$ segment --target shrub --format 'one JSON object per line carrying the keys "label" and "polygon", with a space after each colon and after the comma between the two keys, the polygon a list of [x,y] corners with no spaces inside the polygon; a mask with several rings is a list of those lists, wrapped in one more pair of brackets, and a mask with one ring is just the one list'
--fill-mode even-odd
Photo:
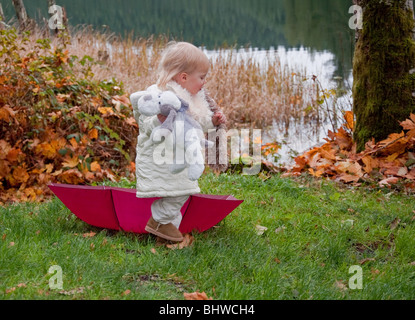
{"label": "shrub", "polygon": [[132,115],[132,109],[122,84],[115,79],[98,81],[93,78],[92,67],[98,63],[89,56],[78,57],[70,54],[66,47],[69,39],[67,35],[62,35],[58,43],[53,45],[49,39],[39,39],[34,43],[29,37],[29,32],[19,36],[15,30],[0,30],[0,202],[19,199],[42,199],[44,195],[49,193],[47,184],[53,182],[69,183],[74,184],[87,183],[124,176],[134,176],[134,153],[138,127]]}

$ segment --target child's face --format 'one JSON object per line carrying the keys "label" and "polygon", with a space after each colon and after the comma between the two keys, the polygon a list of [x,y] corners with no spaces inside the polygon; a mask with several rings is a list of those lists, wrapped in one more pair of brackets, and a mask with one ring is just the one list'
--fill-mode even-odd
{"label": "child's face", "polygon": [[194,72],[190,74],[186,73],[182,73],[178,74],[175,78],[175,81],[181,85],[181,86],[189,91],[190,94],[195,95],[201,90],[206,82],[206,78],[208,71],[209,70],[200,70]]}

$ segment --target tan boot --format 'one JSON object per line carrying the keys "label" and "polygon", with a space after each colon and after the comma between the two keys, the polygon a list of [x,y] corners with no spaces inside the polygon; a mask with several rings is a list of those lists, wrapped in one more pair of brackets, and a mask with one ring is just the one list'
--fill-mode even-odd
{"label": "tan boot", "polygon": [[179,242],[183,241],[183,236],[179,230],[171,223],[167,224],[161,224],[157,222],[151,217],[147,223],[145,230],[150,233],[160,237],[166,240],[172,241],[175,242]]}

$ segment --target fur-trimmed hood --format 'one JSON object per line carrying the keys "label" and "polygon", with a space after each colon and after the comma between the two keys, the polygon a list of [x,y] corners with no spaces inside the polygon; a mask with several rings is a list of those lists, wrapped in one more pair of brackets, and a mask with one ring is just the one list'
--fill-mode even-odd
{"label": "fur-trimmed hood", "polygon": [[215,127],[212,122],[213,112],[209,104],[204,90],[199,91],[196,95],[191,95],[189,91],[184,88],[174,81],[169,81],[166,86],[166,89],[171,91],[175,93],[178,97],[189,103],[189,112],[192,117],[199,123],[206,134],[209,129],[214,129]]}

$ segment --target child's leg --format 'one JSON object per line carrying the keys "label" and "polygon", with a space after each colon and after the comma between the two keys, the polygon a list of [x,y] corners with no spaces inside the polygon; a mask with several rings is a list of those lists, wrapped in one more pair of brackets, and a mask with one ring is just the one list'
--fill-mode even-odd
{"label": "child's leg", "polygon": [[181,212],[180,211],[185,203],[189,198],[189,196],[181,196],[179,197],[168,197],[157,200],[151,205],[152,216],[155,221],[161,224],[167,224],[171,223],[177,228],[179,228],[182,218]]}

